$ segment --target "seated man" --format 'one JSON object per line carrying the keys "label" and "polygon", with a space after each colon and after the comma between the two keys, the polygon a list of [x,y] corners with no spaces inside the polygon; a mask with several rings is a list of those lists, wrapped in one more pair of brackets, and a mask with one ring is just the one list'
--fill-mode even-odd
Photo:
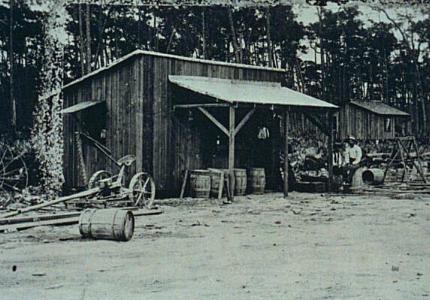
{"label": "seated man", "polygon": [[358,146],[357,141],[354,137],[350,136],[347,141],[347,142],[349,146],[346,151],[346,155],[349,159],[345,167],[347,174],[347,183],[351,183],[355,171],[360,167],[360,163],[362,159],[362,151],[360,147]]}
{"label": "seated man", "polygon": [[315,171],[319,172],[321,169],[325,167],[326,159],[325,161],[324,155],[325,157],[325,152],[323,147],[320,147],[315,149],[315,151],[308,151],[308,152],[305,157],[304,164],[304,169],[308,171]]}

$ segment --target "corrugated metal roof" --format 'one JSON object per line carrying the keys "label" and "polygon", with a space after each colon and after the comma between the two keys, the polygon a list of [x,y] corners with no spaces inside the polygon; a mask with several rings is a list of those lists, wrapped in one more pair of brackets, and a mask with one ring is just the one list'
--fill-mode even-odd
{"label": "corrugated metal roof", "polygon": [[298,106],[335,109],[337,106],[332,104],[282,86],[279,83],[271,82],[232,80],[195,76],[182,76],[170,75],[169,80],[173,83],[179,86],[201,94],[207,95],[217,99],[232,103],[237,102],[241,103]]}
{"label": "corrugated metal roof", "polygon": [[105,101],[96,101],[98,102],[92,101],[84,101],[66,108],[62,110],[62,112],[63,114],[74,113],[84,110],[97,105],[100,104],[105,103]]}
{"label": "corrugated metal roof", "polygon": [[399,116],[409,116],[409,114],[391,106],[379,101],[372,101],[368,102],[360,101],[351,101],[351,104],[355,105],[359,107],[380,115]]}

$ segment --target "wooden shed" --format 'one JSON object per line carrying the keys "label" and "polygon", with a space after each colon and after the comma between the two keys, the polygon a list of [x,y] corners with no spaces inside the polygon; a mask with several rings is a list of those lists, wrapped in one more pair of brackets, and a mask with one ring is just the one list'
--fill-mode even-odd
{"label": "wooden shed", "polygon": [[[333,105],[283,87],[284,71],[278,69],[189,58],[160,53],[136,50],[111,65],[93,72],[64,86],[63,90],[64,106],[64,169],[66,189],[86,185],[79,167],[83,165],[88,176],[101,168],[115,173],[116,167],[98,148],[92,146],[96,142],[117,159],[130,153],[137,157],[136,163],[128,170],[131,175],[139,171],[149,172],[154,177],[158,191],[165,195],[177,195],[184,170],[212,167],[248,167],[255,151],[249,136],[254,136],[258,126],[269,120],[275,120],[274,130],[269,147],[274,155],[280,155],[272,149],[280,147],[280,106],[304,107],[307,111],[317,113],[338,108]],[[75,135],[77,131],[86,133],[80,142]],[[77,151],[76,142],[82,143],[82,154]],[[272,169],[276,169],[273,163],[269,162]]]}
{"label": "wooden shed", "polygon": [[399,135],[405,135],[406,126],[405,125],[409,118],[409,114],[386,104],[380,101],[351,101],[351,102],[342,106],[339,111],[336,117],[337,121],[336,122],[337,138],[344,139],[351,135],[362,140],[391,139]]}

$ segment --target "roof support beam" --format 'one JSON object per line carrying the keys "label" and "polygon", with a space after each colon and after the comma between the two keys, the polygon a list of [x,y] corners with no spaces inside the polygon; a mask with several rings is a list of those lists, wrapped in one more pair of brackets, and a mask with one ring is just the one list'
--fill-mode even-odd
{"label": "roof support beam", "polygon": [[204,103],[202,104],[187,104],[175,105],[173,106],[174,110],[177,109],[186,109],[204,107],[224,107],[228,108],[229,106],[228,104],[220,103]]}
{"label": "roof support beam", "polygon": [[246,123],[254,113],[255,112],[255,108],[254,108],[250,110],[244,117],[236,127],[234,131],[234,135],[237,135],[240,130]]}
{"label": "roof support beam", "polygon": [[325,135],[329,136],[330,134],[329,129],[328,129],[326,124],[317,117],[315,115],[307,113],[303,113],[306,118],[313,124],[321,130]]}
{"label": "roof support beam", "polygon": [[198,107],[199,110],[211,121],[220,129],[228,136],[229,136],[229,132],[217,119],[204,108],[202,107]]}

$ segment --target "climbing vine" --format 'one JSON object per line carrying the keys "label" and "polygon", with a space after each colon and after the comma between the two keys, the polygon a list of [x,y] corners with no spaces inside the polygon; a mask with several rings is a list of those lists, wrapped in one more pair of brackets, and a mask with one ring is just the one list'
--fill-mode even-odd
{"label": "climbing vine", "polygon": [[65,1],[51,0],[45,2],[46,17],[46,21],[44,25],[44,53],[43,64],[41,72],[41,86],[38,101],[34,113],[34,123],[32,131],[32,144],[35,150],[40,166],[42,187],[47,194],[54,196],[61,190],[64,180],[62,162],[63,151],[62,122],[62,117],[61,112],[63,104],[62,96],[60,92],[63,81],[63,64],[64,48],[66,35],[65,28],[67,21],[67,12],[65,8]]}

